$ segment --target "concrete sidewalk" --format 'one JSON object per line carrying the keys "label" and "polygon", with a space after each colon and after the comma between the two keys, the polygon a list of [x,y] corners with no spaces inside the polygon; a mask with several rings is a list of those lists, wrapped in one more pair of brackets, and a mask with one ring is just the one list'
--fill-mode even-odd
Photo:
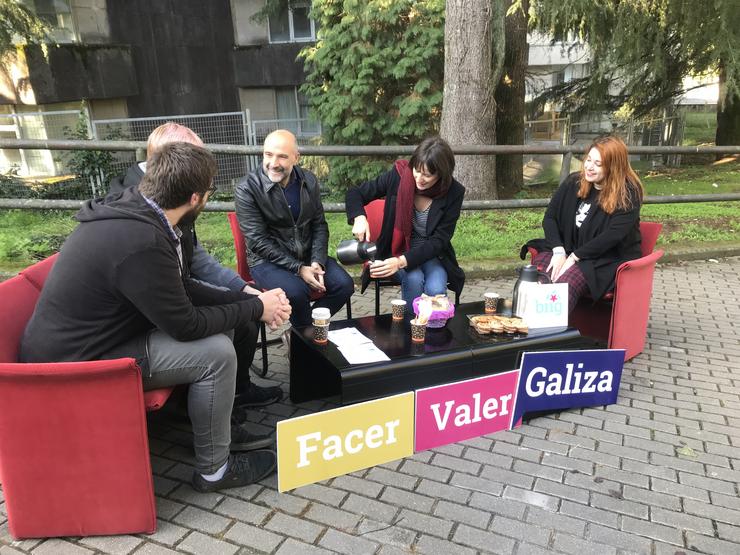
{"label": "concrete sidewalk", "polygon": [[[740,257],[711,262],[699,261],[660,266],[656,273],[648,345],[644,353],[626,364],[617,405],[569,411],[529,421],[514,432],[505,432],[421,453],[405,459],[278,495],[275,475],[260,484],[216,494],[196,494],[189,485],[192,454],[187,426],[173,424],[172,410],[150,415],[150,438],[160,527],[154,535],[13,542],[8,533],[4,505],[0,496],[0,555],[22,552],[42,554],[114,553],[161,554],[177,552],[224,554],[263,552],[282,554],[341,553],[512,553],[517,555],[546,553],[678,555],[688,553],[739,554],[740,548]],[[316,402],[295,406],[287,400],[251,413],[256,429],[270,430],[278,420],[332,407],[330,403]],[[271,348],[269,380],[288,390],[288,364],[281,344]],[[514,280],[476,281],[467,284],[462,301],[480,299],[487,288],[508,294]],[[372,313],[372,291],[354,297],[353,310],[357,316]],[[383,293],[385,307],[394,291],[388,287]]]}

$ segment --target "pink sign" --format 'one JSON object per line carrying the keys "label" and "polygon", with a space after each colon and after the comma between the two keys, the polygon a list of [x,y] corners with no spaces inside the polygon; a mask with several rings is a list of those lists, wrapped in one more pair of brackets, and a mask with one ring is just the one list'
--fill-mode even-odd
{"label": "pink sign", "polygon": [[508,429],[515,408],[519,369],[507,372],[479,378],[417,390],[415,397],[415,448],[416,452]]}

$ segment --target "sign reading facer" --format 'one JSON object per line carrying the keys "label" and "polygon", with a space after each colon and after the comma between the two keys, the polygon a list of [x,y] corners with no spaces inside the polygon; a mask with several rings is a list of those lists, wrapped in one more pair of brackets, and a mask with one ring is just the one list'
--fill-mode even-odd
{"label": "sign reading facer", "polygon": [[412,455],[414,444],[414,392],[402,394],[282,421],[277,424],[278,468],[278,488],[280,492]]}

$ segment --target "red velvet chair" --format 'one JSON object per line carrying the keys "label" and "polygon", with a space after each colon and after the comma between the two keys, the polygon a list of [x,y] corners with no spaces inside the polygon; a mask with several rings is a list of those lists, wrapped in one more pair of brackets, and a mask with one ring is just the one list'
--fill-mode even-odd
{"label": "red velvet chair", "polygon": [[89,362],[26,364],[17,362],[20,339],[37,301],[45,279],[56,259],[55,254],[0,285],[0,396],[0,474],[11,533],[15,538],[151,533],[156,530],[156,516],[148,444],[145,410],[157,410],[167,401],[171,388],[143,393],[139,366],[130,358]]}
{"label": "red velvet chair", "polygon": [[[385,199],[376,199],[364,206],[370,231],[371,241],[376,241],[381,232],[384,214]],[[370,278],[375,286],[375,316],[380,315],[380,288],[390,286],[399,287],[400,283],[396,276],[392,276],[389,278]],[[459,294],[455,291],[455,305],[459,305]],[[365,263],[366,266],[370,263]]]}
{"label": "red velvet chair", "polygon": [[[237,217],[235,212],[229,212],[227,215],[235,246],[237,261],[237,271],[241,278],[251,286],[255,286],[248,264],[246,254],[246,242],[240,229]],[[264,322],[260,322],[260,345],[262,357],[262,368],[259,374],[262,378],[266,376],[268,369],[268,355],[267,348],[269,343],[266,337],[266,326]],[[272,340],[272,343],[276,343],[280,340]]]}
{"label": "red velvet chair", "polygon": [[[240,228],[237,216],[235,212],[229,212],[227,214],[234,243],[237,261],[237,271],[242,278],[251,285],[255,286],[248,264],[246,241]],[[266,328],[265,324],[261,322],[260,327],[261,338],[260,343],[262,352],[263,366],[260,376],[264,377],[266,375],[268,366],[268,360],[267,345],[277,343],[281,340],[276,339],[269,341],[266,340]],[[311,291],[310,300],[313,301],[320,299],[324,294],[317,291]],[[347,318],[351,320],[351,299],[349,299],[346,306]]]}
{"label": "red velvet chair", "polygon": [[[605,342],[609,348],[625,349],[625,361],[634,357],[643,351],[646,337],[655,265],[664,254],[663,250],[653,251],[662,228],[660,223],[640,222],[642,258],[625,262],[617,268],[615,289],[596,303],[588,296],[581,299],[569,317],[569,324],[579,329],[582,335],[596,338]],[[538,253],[530,247],[529,252],[532,259]]]}

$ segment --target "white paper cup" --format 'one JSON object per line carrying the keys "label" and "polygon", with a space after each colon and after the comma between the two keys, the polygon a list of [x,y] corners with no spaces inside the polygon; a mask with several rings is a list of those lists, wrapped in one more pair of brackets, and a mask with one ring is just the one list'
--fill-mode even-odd
{"label": "white paper cup", "polygon": [[486,313],[496,313],[498,304],[500,298],[498,294],[494,292],[486,292],[484,295],[484,304]]}
{"label": "white paper cup", "polygon": [[406,306],[406,301],[402,299],[395,299],[391,301],[392,315],[393,320],[402,320],[404,317]]}
{"label": "white paper cup", "polygon": [[331,317],[330,310],[327,308],[316,308],[312,310],[312,317],[314,325],[328,325]]}
{"label": "white paper cup", "polygon": [[312,310],[312,315],[314,330],[314,341],[319,344],[324,344],[328,342],[328,333],[331,315],[329,308],[317,308]]}

